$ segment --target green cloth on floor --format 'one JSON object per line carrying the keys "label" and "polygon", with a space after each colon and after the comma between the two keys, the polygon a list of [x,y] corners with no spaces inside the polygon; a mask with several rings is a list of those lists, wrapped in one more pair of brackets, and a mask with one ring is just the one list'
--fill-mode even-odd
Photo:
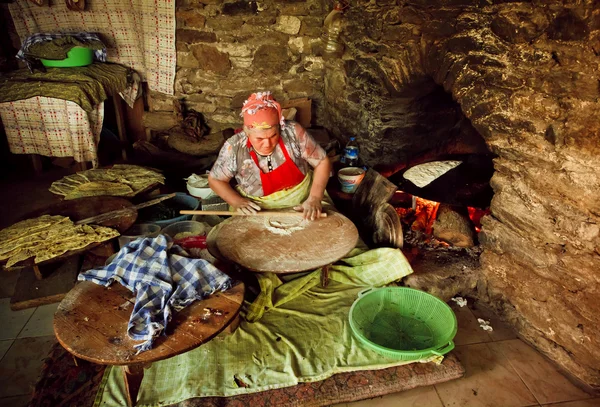
{"label": "green cloth on floor", "polygon": [[[243,320],[233,335],[222,335],[191,351],[166,360],[153,363],[145,372],[138,399],[137,406],[155,406],[177,403],[190,398],[212,396],[229,396],[291,386],[304,382],[319,381],[341,372],[378,369],[410,363],[389,358],[367,348],[354,337],[348,321],[349,310],[359,292],[366,287],[387,285],[413,272],[399,249],[382,248],[353,255],[336,264],[330,284],[325,288],[314,284],[310,273],[302,277],[311,287],[269,311],[259,321],[252,323]],[[120,368],[112,368],[107,371],[96,400],[96,406],[124,405],[124,385]],[[281,294],[274,293],[275,303]],[[248,387],[239,387],[244,382]]]}
{"label": "green cloth on floor", "polygon": [[0,103],[9,102],[41,96],[72,101],[80,106],[87,112],[91,112],[95,106],[107,99],[109,93],[115,94],[124,90],[129,84],[133,70],[121,65],[96,62],[88,66],[82,67],[56,68],[47,68],[47,73],[39,72],[31,73],[26,69],[7,72],[0,75]]}
{"label": "green cloth on floor", "polygon": [[[356,248],[347,256],[329,268],[329,280],[355,286],[379,286],[382,276],[396,277],[392,281],[400,279],[413,272],[403,253],[396,249],[388,248],[369,250],[361,248]],[[322,269],[318,269],[312,272],[289,275],[285,277],[272,273],[256,273],[261,290],[256,299],[246,307],[245,319],[251,322],[258,321],[268,310],[282,305],[314,287],[320,284]]]}
{"label": "green cloth on floor", "polygon": [[60,60],[67,58],[67,54],[72,48],[77,46],[87,48],[94,50],[100,50],[106,47],[104,45],[101,41],[90,40],[85,42],[70,36],[57,38],[50,40],[32,44],[28,49],[26,53],[27,56],[34,57],[39,59]]}

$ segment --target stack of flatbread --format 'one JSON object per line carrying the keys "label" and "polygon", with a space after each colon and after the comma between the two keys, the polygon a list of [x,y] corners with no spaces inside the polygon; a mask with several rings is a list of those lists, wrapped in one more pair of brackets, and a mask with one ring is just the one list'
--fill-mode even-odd
{"label": "stack of flatbread", "polygon": [[50,192],[64,196],[66,200],[90,196],[102,196],[100,195],[131,197],[148,187],[152,185],[160,184],[164,184],[164,176],[155,170],[133,165],[118,164],[109,169],[94,169],[76,173],[65,177],[60,180],[53,183],[50,188]]}
{"label": "stack of flatbread", "polygon": [[40,217],[22,221],[0,231],[0,261],[6,261],[6,268],[33,257],[35,264],[57,257],[67,252],[84,248],[93,243],[106,241],[120,235],[117,231],[110,228],[93,225],[75,225],[68,217],[44,215]]}

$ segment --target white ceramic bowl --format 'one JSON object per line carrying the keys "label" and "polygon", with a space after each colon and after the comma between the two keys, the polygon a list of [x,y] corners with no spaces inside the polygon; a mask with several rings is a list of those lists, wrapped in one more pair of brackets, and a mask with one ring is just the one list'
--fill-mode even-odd
{"label": "white ceramic bowl", "polygon": [[215,196],[216,195],[208,185],[208,174],[196,175],[198,174],[193,174],[187,178],[187,184],[186,184],[188,192],[193,196],[197,198],[204,199]]}
{"label": "white ceramic bowl", "polygon": [[200,199],[205,199],[216,195],[212,190],[212,189],[208,187],[202,188],[193,187],[188,184],[187,185],[187,189],[190,195]]}

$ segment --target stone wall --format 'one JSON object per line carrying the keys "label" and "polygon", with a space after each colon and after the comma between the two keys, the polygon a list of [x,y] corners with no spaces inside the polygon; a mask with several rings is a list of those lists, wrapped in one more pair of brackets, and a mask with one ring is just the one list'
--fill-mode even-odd
{"label": "stone wall", "polygon": [[522,336],[572,374],[596,388],[600,388],[600,150],[600,10],[594,0],[513,2],[507,1],[411,0],[353,1],[346,15],[345,53],[340,60],[328,62],[325,86],[327,126],[341,136],[358,135],[363,156],[370,165],[404,160],[407,149],[413,153],[443,141],[443,134],[460,119],[454,109],[455,103],[497,156],[492,184],[495,192],[490,215],[484,219],[481,239],[484,249],[478,293],[514,324]]}
{"label": "stone wall", "polygon": [[[313,101],[313,112],[314,122],[318,122],[323,110],[323,98],[322,93],[324,69],[323,59],[319,56],[318,48],[324,17],[331,5],[323,0],[308,0],[260,1],[178,0],[176,13],[177,21],[176,43],[177,51],[177,73],[175,83],[175,98],[184,100],[187,107],[204,113],[213,131],[242,125],[239,113],[243,102],[251,92],[270,89],[279,101],[309,96]],[[172,98],[156,93],[150,93],[150,107],[152,111],[169,111],[173,109]]]}
{"label": "stone wall", "polygon": [[184,99],[189,107],[205,114],[214,131],[240,125],[239,111],[244,98],[253,91],[271,89],[279,100],[301,97],[313,98],[314,123],[325,125],[341,137],[358,136],[362,156],[370,165],[403,161],[445,142],[454,129],[474,126],[495,154],[494,198],[480,237],[484,250],[478,284],[479,295],[507,317],[525,338],[568,371],[593,386],[600,388],[600,236],[600,73],[600,12],[594,0],[538,0],[529,2],[502,0],[352,0],[346,13],[345,52],[341,58],[325,60],[320,56],[318,38],[331,3],[324,0],[267,0],[263,1],[177,0],[177,74],[174,98],[152,92],[149,96],[151,111],[173,111],[172,99]]}

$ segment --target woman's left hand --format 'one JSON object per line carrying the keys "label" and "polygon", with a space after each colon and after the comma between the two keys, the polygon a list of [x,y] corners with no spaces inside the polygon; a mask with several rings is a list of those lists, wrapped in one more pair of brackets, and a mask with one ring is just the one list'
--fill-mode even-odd
{"label": "woman's left hand", "polygon": [[301,205],[295,206],[293,210],[302,211],[304,219],[310,220],[314,220],[320,217],[322,210],[321,201],[322,200],[316,197],[311,196]]}

